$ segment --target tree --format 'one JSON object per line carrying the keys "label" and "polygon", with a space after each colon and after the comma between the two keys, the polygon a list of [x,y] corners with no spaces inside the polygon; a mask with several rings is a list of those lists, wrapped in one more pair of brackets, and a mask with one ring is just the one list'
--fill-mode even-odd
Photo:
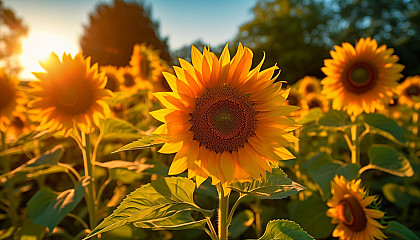
{"label": "tree", "polygon": [[111,6],[104,3],[98,5],[94,13],[90,14],[90,24],[84,27],[84,34],[80,41],[81,48],[85,54],[92,57],[92,61],[97,62],[101,65],[109,65],[124,66],[128,65],[135,44],[144,42],[152,46],[160,51],[160,57],[168,61],[170,60],[166,39],[161,41],[157,32],[158,28],[158,24],[153,22],[150,18],[149,12],[144,7],[142,3],[136,2],[126,2],[122,0],[114,0]]}
{"label": "tree", "polygon": [[27,35],[29,29],[24,24],[22,19],[17,17],[14,12],[10,9],[3,6],[3,2],[0,0],[0,67],[4,67],[8,74],[17,74],[21,69],[20,64],[17,57],[22,51],[21,44],[21,38]]}
{"label": "tree", "polygon": [[272,1],[260,0],[253,9],[254,19],[247,23],[241,26],[236,41],[241,41],[243,44],[252,48],[255,56],[254,58],[261,59],[264,51],[266,56],[265,62],[266,66],[271,66],[277,63],[281,71],[279,80],[285,80],[289,83],[293,83],[306,75],[321,76],[322,74],[320,70],[322,66],[324,58],[328,57],[328,47],[324,41],[325,35],[323,31],[328,21],[328,16],[323,10],[325,6],[323,1],[309,0],[304,1],[298,0],[278,0]]}

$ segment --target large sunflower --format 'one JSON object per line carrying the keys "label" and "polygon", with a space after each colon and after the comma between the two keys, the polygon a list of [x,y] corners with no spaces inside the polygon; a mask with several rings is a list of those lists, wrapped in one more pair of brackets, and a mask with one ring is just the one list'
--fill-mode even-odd
{"label": "large sunflower", "polygon": [[68,134],[75,124],[82,132],[89,133],[93,125],[99,126],[99,118],[104,118],[109,115],[109,108],[103,99],[112,95],[111,91],[104,89],[107,81],[104,74],[98,74],[98,68],[97,63],[90,67],[90,57],[85,59],[81,53],[77,54],[74,58],[69,54],[63,53],[62,62],[54,52],[47,61],[40,63],[47,72],[38,72],[33,74],[41,81],[34,81],[29,83],[32,88],[31,91],[35,98],[29,105],[36,111],[42,128],[53,130],[64,130],[65,134]]}
{"label": "large sunflower", "polygon": [[375,196],[368,196],[365,190],[360,186],[361,180],[353,180],[349,182],[342,176],[335,176],[334,180],[331,183],[332,198],[327,203],[330,208],[327,212],[327,215],[332,218],[332,223],[337,225],[333,232],[333,237],[339,237],[340,240],[357,240],[384,239],[385,236],[380,229],[386,228],[374,219],[381,219],[385,214],[381,211],[367,207],[375,200]]}
{"label": "large sunflower", "polygon": [[419,109],[420,107],[420,76],[412,76],[406,78],[403,83],[398,86],[397,90],[397,94],[399,97],[399,103],[403,105],[405,105]]}
{"label": "large sunflower", "polygon": [[298,81],[297,83],[299,87],[298,88],[298,92],[299,92],[304,95],[309,94],[318,94],[321,92],[321,88],[320,81],[316,78],[312,76],[305,76],[305,77]]}
{"label": "large sunflower", "polygon": [[327,76],[320,82],[323,86],[323,93],[329,99],[333,99],[332,105],[333,109],[342,110],[346,110],[349,115],[357,116],[363,112],[372,113],[377,109],[382,110],[384,106],[384,102],[388,103],[392,96],[394,88],[399,84],[397,82],[402,76],[401,72],[405,66],[396,63],[399,59],[396,55],[392,55],[394,49],[387,49],[385,45],[378,47],[376,40],[369,38],[362,38],[357,43],[355,49],[350,43],[343,43],[342,46],[335,46],[335,51],[330,52],[332,59],[328,59],[324,61],[325,66],[321,69]]}
{"label": "large sunflower", "polygon": [[0,131],[6,132],[8,126],[13,120],[13,113],[20,112],[25,100],[21,92],[18,87],[19,81],[15,78],[13,78],[7,75],[4,68],[0,68]]}
{"label": "large sunflower", "polygon": [[155,118],[165,123],[156,129],[155,133],[165,136],[167,141],[159,151],[168,154],[177,152],[169,169],[169,175],[178,174],[188,169],[188,177],[195,177],[199,186],[207,177],[212,177],[212,185],[221,182],[224,187],[235,180],[244,181],[249,181],[253,179],[260,179],[265,176],[266,171],[271,171],[271,164],[277,165],[278,160],[295,158],[285,147],[291,142],[298,141],[290,132],[300,126],[285,116],[294,111],[298,107],[285,105],[288,92],[281,89],[281,83],[274,83],[276,77],[272,78],[274,71],[279,68],[275,66],[260,72],[264,58],[256,68],[250,70],[253,55],[251,50],[239,44],[236,54],[231,60],[227,43],[219,59],[206,48],[201,52],[192,45],[192,65],[180,58],[181,67],[174,67],[176,75],[163,73],[173,92],[162,92],[154,94],[166,108],[155,111],[151,113]]}

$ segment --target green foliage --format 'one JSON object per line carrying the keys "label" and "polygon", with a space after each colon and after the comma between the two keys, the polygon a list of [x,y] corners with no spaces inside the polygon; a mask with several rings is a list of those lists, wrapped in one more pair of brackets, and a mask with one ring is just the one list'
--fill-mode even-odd
{"label": "green foliage", "polygon": [[382,190],[387,200],[393,203],[398,207],[402,209],[406,207],[411,204],[420,202],[420,191],[417,187],[413,186],[406,186],[397,184],[397,183],[390,182],[383,185]]}
{"label": "green foliage", "polygon": [[206,210],[202,209],[195,204],[193,198],[193,193],[195,189],[195,183],[185,178],[177,177],[172,177],[156,180],[139,188],[127,196],[115,211],[98,225],[86,238],[89,238],[100,233],[106,232],[133,222],[135,226],[143,228],[148,228],[156,230],[161,229],[177,230],[195,228],[203,228],[206,221],[205,219],[197,220],[193,219],[191,215],[191,211],[197,211],[208,217],[212,216],[213,210]]}
{"label": "green foliage", "polygon": [[27,205],[28,207],[28,212],[30,220],[38,225],[42,225],[48,227],[51,235],[53,230],[62,219],[70,212],[75,208],[82,199],[84,195],[85,191],[84,186],[85,188],[86,181],[78,181],[74,189],[70,189],[60,193],[56,193],[48,188],[41,188],[29,201]]}
{"label": "green foliage", "polygon": [[300,240],[313,239],[313,237],[312,237],[305,232],[300,226],[292,221],[286,220],[271,220],[267,225],[265,232],[262,237],[261,237],[257,240],[271,240],[275,239],[282,240]]}
{"label": "green foliage", "polygon": [[417,236],[410,230],[405,226],[395,221],[392,221],[388,222],[387,228],[383,230],[387,236],[392,235],[398,237],[398,239],[405,240],[419,240],[420,238]]}
{"label": "green foliage", "polygon": [[239,236],[247,230],[253,223],[255,219],[254,214],[251,210],[245,209],[247,210],[242,211],[238,213],[233,217],[232,222],[229,228],[230,232],[230,237],[235,238],[239,237]]}
{"label": "green foliage", "polygon": [[39,225],[34,223],[29,219],[28,219],[23,223],[22,227],[19,232],[19,239],[22,240],[41,240],[44,238],[45,232],[45,226]]}
{"label": "green foliage", "polygon": [[232,190],[239,192],[246,195],[250,195],[258,198],[265,199],[281,199],[295,194],[304,189],[304,187],[293,181],[289,179],[285,173],[279,168],[273,168],[271,173],[267,173],[267,177],[261,182],[254,180],[251,182],[236,182],[231,185]]}
{"label": "green foliage", "polygon": [[407,129],[403,127],[398,125],[396,121],[385,116],[384,115],[375,113],[376,114],[368,114],[364,115],[364,121],[372,127],[374,128],[369,131],[372,132],[377,133],[393,141],[397,140],[398,141],[402,143],[406,143],[406,136],[408,133]]}
{"label": "green foliage", "polygon": [[404,155],[393,148],[389,146],[385,145],[372,145],[368,150],[368,155],[371,162],[366,166],[365,166],[363,170],[371,169],[375,169],[389,173],[397,176],[404,177],[408,177],[413,176],[414,172],[412,167],[409,161]]}
{"label": "green foliage", "polygon": [[318,124],[323,127],[331,127],[337,129],[344,129],[352,126],[353,124],[348,117],[347,113],[343,111],[329,110],[329,111],[319,118]]}
{"label": "green foliage", "polygon": [[298,120],[297,122],[300,124],[304,125],[315,121],[315,122],[319,120],[323,115],[322,110],[318,107],[314,108],[312,108],[310,109],[308,114],[304,117],[303,118]]}
{"label": "green foliage", "polygon": [[324,152],[320,152],[302,165],[309,173],[320,188],[321,195],[323,200],[328,199],[331,195],[331,188],[330,183],[333,179],[335,175],[341,176],[342,175],[348,180],[352,180],[358,176],[359,166],[350,163],[348,164],[332,160],[328,154]]}
{"label": "green foliage", "polygon": [[136,150],[148,148],[158,146],[159,146],[163,143],[154,143],[154,141],[160,138],[163,138],[159,135],[154,134],[147,136],[145,136],[138,140],[128,144],[114,151],[114,153],[121,152],[121,151]]}
{"label": "green foliage", "polygon": [[334,227],[331,223],[331,219],[326,214],[328,208],[325,202],[320,199],[316,194],[315,194],[302,201],[299,201],[294,208],[294,210],[292,213],[291,218],[302,226],[302,228],[314,237],[314,238],[319,239],[326,238],[331,235],[332,231]]}
{"label": "green foliage", "polygon": [[138,138],[142,136],[143,135],[139,133],[139,130],[130,123],[122,119],[116,118],[109,118],[102,121],[101,122],[101,134],[103,134],[104,139],[129,139]]}

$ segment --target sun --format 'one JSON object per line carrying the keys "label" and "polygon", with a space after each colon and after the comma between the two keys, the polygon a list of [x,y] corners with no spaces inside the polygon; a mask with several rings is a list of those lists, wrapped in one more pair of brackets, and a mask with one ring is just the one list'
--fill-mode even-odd
{"label": "sun", "polygon": [[53,51],[59,56],[60,56],[65,52],[73,55],[77,54],[79,50],[75,43],[73,43],[65,38],[53,33],[43,32],[35,32],[29,34],[27,38],[22,41],[22,53],[19,58],[20,63],[23,69],[19,76],[23,80],[32,80],[36,78],[31,72],[41,72],[44,70],[39,63],[39,61],[45,61]]}

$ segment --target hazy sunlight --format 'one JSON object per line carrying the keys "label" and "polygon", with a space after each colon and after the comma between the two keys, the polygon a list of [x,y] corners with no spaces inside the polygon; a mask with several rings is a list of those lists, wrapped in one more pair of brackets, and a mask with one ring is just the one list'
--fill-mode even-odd
{"label": "hazy sunlight", "polygon": [[45,70],[40,66],[39,61],[46,60],[51,53],[51,52],[55,52],[59,57],[65,52],[70,53],[73,55],[77,54],[79,48],[70,41],[52,33],[40,32],[29,34],[28,38],[23,40],[22,45],[22,53],[19,59],[22,66],[23,66],[23,70],[19,76],[23,79],[34,79],[32,72],[41,72]]}

